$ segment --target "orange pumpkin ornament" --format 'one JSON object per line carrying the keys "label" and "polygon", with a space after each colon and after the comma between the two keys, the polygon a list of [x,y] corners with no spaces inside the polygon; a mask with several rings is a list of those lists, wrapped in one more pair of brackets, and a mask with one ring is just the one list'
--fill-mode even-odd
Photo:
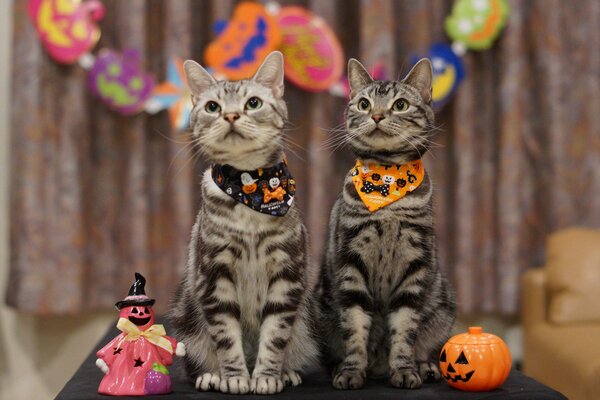
{"label": "orange pumpkin ornament", "polygon": [[218,26],[219,35],[205,50],[204,56],[207,65],[219,74],[225,75],[228,79],[237,80],[250,78],[256,71],[264,59],[271,51],[276,50],[281,42],[281,33],[276,19],[261,4],[252,2],[241,2],[235,8],[232,19],[228,22],[221,22]]}
{"label": "orange pumpkin ornament", "polygon": [[508,376],[511,368],[511,357],[508,349],[503,340],[492,334],[484,333],[482,327],[469,327],[468,332],[452,336],[443,347],[440,356],[440,369],[442,376],[450,386],[465,391],[488,391],[497,388],[503,384]]}

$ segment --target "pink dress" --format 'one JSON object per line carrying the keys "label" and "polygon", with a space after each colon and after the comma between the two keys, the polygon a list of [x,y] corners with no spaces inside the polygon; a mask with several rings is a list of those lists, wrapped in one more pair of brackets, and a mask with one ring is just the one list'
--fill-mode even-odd
{"label": "pink dress", "polygon": [[[171,392],[171,379],[165,367],[172,364],[173,354],[149,341],[143,336],[134,341],[124,341],[125,333],[121,333],[104,347],[96,353],[97,357],[105,361],[109,368],[109,373],[104,376],[99,386],[98,393],[102,394],[119,396],[126,395],[140,396],[150,394],[162,394]],[[170,341],[174,352],[177,344],[176,340],[168,336],[163,336]]]}

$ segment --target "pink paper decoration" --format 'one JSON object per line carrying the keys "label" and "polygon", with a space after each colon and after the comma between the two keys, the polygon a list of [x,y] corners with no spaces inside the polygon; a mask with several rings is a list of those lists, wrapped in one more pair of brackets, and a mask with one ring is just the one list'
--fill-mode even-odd
{"label": "pink paper decoration", "polygon": [[336,36],[323,19],[318,17],[301,7],[293,6],[282,7],[278,16],[279,24],[283,39],[281,49],[285,59],[285,76],[293,83],[308,91],[319,91],[327,89],[340,79],[344,66],[343,52],[340,44]]}
{"label": "pink paper decoration", "polygon": [[28,12],[42,42],[53,59],[61,63],[68,64],[75,63],[81,55],[91,50],[96,44],[100,37],[100,30],[95,23],[103,18],[105,10],[103,5],[100,1],[94,0],[83,2],[76,0],[30,0],[28,4]]}

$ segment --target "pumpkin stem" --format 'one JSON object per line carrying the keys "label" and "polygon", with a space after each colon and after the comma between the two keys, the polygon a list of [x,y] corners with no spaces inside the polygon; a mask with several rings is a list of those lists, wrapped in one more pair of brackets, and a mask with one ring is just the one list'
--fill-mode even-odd
{"label": "pumpkin stem", "polygon": [[482,334],[483,332],[483,331],[482,327],[478,326],[474,326],[476,327],[468,327],[468,333],[471,334]]}

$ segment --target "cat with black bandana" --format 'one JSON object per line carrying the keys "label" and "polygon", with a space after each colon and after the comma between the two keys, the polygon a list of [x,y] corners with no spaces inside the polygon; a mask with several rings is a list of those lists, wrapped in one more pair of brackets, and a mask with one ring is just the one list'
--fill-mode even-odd
{"label": "cat with black bandana", "polygon": [[178,338],[188,346],[184,365],[199,391],[216,390],[226,393],[243,394],[251,391],[258,394],[270,394],[282,391],[285,385],[301,384],[301,375],[315,365],[318,359],[318,348],[314,335],[312,292],[308,277],[316,275],[307,260],[307,233],[294,202],[295,185],[283,153],[283,130],[288,111],[283,99],[284,85],[283,58],[280,52],[272,52],[265,60],[252,79],[237,81],[216,81],[204,68],[192,61],[185,61],[184,68],[194,104],[190,119],[194,140],[202,152],[213,164],[203,175],[201,188],[202,204],[192,231],[187,264],[184,277],[177,291],[171,316]]}

